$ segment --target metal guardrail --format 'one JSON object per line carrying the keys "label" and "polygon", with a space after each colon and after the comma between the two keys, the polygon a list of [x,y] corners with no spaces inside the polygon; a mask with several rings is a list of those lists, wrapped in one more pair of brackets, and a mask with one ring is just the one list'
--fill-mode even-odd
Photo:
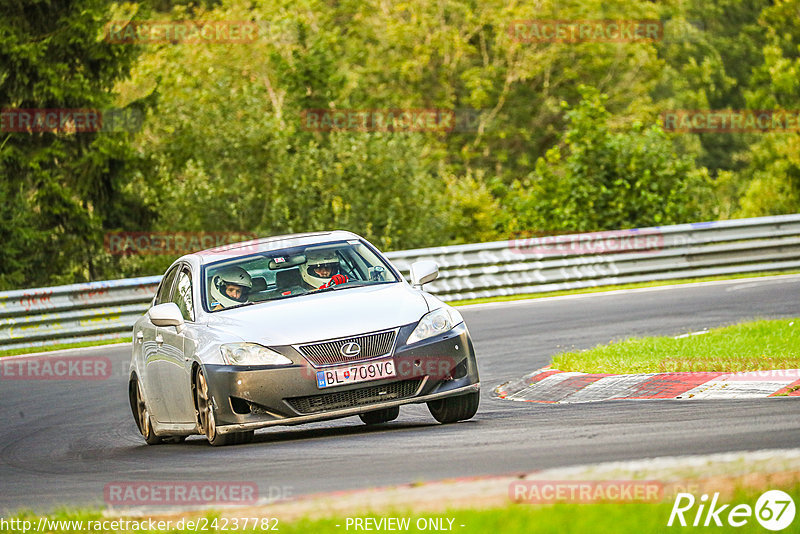
{"label": "metal guardrail", "polygon": [[[800,214],[647,228],[623,231],[558,236],[392,252],[387,255],[400,270],[407,272],[413,262],[425,259],[436,261],[440,267],[440,278],[425,286],[427,290],[447,301],[553,291],[618,284],[765,271],[800,269]],[[623,251],[626,240],[640,240]]]}
{"label": "metal guardrail", "polygon": [[161,276],[97,282],[54,287],[0,292],[0,350],[6,349],[105,339],[116,339],[128,336],[135,320],[145,312],[154,295]]}
{"label": "metal guardrail", "polygon": [[[436,261],[440,268],[439,278],[424,287],[446,301],[542,292],[617,284],[742,273],[800,269],[800,214],[647,228],[631,230],[514,239],[503,241],[390,252],[385,255],[407,276],[412,262],[426,259]],[[102,339],[116,339],[128,336],[134,321],[146,311],[161,277],[153,276],[46,288],[0,292],[0,350]]]}

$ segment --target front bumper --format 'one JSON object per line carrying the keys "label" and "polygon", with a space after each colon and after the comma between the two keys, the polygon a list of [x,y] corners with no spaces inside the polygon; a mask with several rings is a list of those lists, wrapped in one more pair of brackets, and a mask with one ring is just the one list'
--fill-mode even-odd
{"label": "front bumper", "polygon": [[243,431],[278,425],[293,425],[344,417],[405,404],[418,403],[479,391],[480,387],[475,351],[466,326],[463,322],[447,333],[408,346],[404,343],[416,325],[410,325],[400,328],[392,358],[397,376],[392,378],[318,389],[315,368],[292,346],[270,347],[293,361],[292,365],[269,368],[223,365],[205,365],[204,369],[209,384],[219,433]]}

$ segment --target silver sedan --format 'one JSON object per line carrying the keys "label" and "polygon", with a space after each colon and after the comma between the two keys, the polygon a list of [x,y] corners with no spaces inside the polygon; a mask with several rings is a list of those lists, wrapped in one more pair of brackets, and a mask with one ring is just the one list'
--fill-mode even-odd
{"label": "silver sedan", "polygon": [[480,384],[473,344],[460,313],[421,288],[439,275],[436,263],[423,260],[412,265],[410,286],[395,267],[369,242],[350,232],[339,231],[274,237],[231,245],[182,256],[166,271],[149,310],[134,325],[128,394],[135,421],[147,444],[181,441],[190,434],[204,435],[213,446],[252,441],[254,430],[275,425],[292,425],[358,415],[365,424],[378,424],[397,419],[400,405],[426,402],[433,417],[443,424],[472,418],[478,409]]}

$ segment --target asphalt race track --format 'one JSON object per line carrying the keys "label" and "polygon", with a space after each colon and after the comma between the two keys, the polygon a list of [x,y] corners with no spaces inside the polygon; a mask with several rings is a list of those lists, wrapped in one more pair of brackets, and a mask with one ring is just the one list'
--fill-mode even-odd
{"label": "asphalt race track", "polygon": [[480,410],[473,420],[453,425],[437,425],[423,404],[402,408],[398,421],[367,429],[357,417],[298,427],[280,427],[258,431],[253,445],[213,448],[196,436],[179,445],[146,446],[135,428],[126,399],[126,374],[130,352],[127,345],[84,353],[110,356],[114,367],[111,379],[95,381],[0,380],[0,514],[25,508],[44,512],[61,504],[103,505],[105,484],[126,481],[256,481],[263,497],[273,488],[286,487],[294,495],[459,477],[532,471],[543,468],[616,460],[800,446],[800,400],[788,398],[726,401],[622,401],[574,405],[540,405],[492,399],[494,386],[547,364],[551,355],[566,348],[584,348],[633,335],[678,334],[755,318],[800,317],[800,275],[637,291],[485,305],[461,309],[476,343],[483,391]]}

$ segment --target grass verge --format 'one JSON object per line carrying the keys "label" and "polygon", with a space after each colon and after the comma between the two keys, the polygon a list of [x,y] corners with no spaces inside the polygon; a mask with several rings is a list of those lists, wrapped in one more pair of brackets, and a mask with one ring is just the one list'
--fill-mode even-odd
{"label": "grass verge", "polygon": [[710,330],[705,333],[685,336],[632,338],[583,351],[563,353],[553,357],[552,366],[558,370],[594,373],[649,373],[715,371],[732,372],[783,369],[800,369],[800,318],[780,320],[759,320]]}
{"label": "grass verge", "polygon": [[[723,527],[682,527],[675,521],[672,528],[666,526],[673,506],[671,501],[654,504],[650,503],[604,503],[582,504],[569,503],[550,505],[513,504],[504,507],[484,510],[450,510],[435,516],[419,516],[412,513],[396,513],[389,516],[400,518],[408,517],[410,525],[407,532],[424,532],[435,529],[417,527],[428,518],[434,522],[441,520],[445,530],[450,530],[448,520],[452,520],[452,531],[465,534],[482,534],[496,532],[519,534],[534,532],[538,534],[643,534],[668,532],[673,529],[683,532],[707,532],[710,528],[718,532],[762,533],[766,530],[752,517],[741,528]],[[346,530],[346,517],[312,521],[300,521],[281,526],[281,531],[292,534],[297,533],[339,534],[355,530],[352,525]],[[754,508],[760,493],[746,492],[737,492],[733,502]],[[795,487],[787,491],[797,503],[800,487]],[[696,505],[690,512],[684,515],[690,526],[697,509]],[[721,518],[723,522],[727,516],[723,513]],[[700,524],[706,519],[703,513]],[[795,523],[800,522],[800,518],[795,518]]]}
{"label": "grass verge", "polygon": [[99,346],[123,343],[131,343],[131,337],[124,337],[119,339],[99,340],[89,341],[42,346],[30,347],[6,350],[0,350],[0,357],[27,354],[46,352],[50,352],[60,350]]}
{"label": "grass verge", "polygon": [[[517,503],[482,509],[448,509],[436,514],[421,514],[401,508],[379,512],[359,512],[350,516],[336,516],[319,519],[297,518],[287,521],[275,517],[264,524],[274,528],[245,529],[250,532],[266,532],[270,530],[291,534],[299,533],[333,534],[369,530],[379,532],[399,531],[422,532],[441,530],[453,531],[465,534],[482,534],[490,532],[553,534],[583,534],[589,532],[596,534],[643,534],[665,532],[673,530],[667,526],[675,501],[673,497],[654,503],[623,503],[619,502],[538,504]],[[103,516],[99,510],[73,510],[63,509],[48,516],[47,532],[64,532],[226,532],[232,529],[232,520],[227,520],[212,512],[200,518],[184,519],[183,528],[174,528],[179,519],[174,519],[170,524],[173,528],[158,530],[133,528],[102,528],[100,521],[109,526],[114,519]],[[738,488],[729,495],[722,494],[717,506],[730,504],[718,517],[724,526],[681,527],[675,518],[672,528],[685,532],[707,532],[710,528],[716,532],[761,533],[766,532],[754,515],[737,518],[747,522],[736,529],[726,524],[728,514],[734,505],[746,505],[753,511],[763,491]],[[796,483],[781,487],[769,487],[787,492],[796,503],[800,497],[800,485]],[[10,520],[28,521],[35,528],[40,518],[32,513],[21,513]],[[698,511],[698,501],[694,506],[683,514],[687,524],[691,525]],[[0,526],[0,532],[23,532],[22,528],[12,528],[6,519]],[[372,520],[369,529],[354,527],[355,518]],[[388,529],[385,521],[390,518],[407,527]],[[800,517],[795,517],[794,522],[784,532],[797,532],[792,528],[800,522]],[[145,518],[128,518],[140,525],[148,523]],[[201,528],[186,528],[186,522],[190,520]],[[704,510],[699,521],[701,526],[706,518],[707,510]],[[269,516],[262,512],[260,520]]]}

